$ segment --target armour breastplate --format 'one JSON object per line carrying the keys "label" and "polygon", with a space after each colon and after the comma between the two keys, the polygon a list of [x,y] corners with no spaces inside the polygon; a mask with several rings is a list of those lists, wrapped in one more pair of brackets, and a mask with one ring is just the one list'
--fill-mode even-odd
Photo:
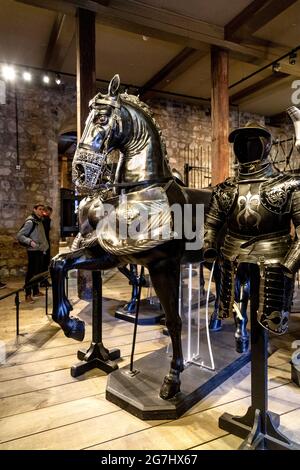
{"label": "armour breastplate", "polygon": [[231,232],[241,235],[254,236],[285,231],[289,232],[290,220],[288,204],[291,198],[291,193],[286,198],[285,204],[280,205],[273,200],[274,188],[264,182],[240,182],[238,185],[238,190],[235,204],[229,218],[228,223]]}

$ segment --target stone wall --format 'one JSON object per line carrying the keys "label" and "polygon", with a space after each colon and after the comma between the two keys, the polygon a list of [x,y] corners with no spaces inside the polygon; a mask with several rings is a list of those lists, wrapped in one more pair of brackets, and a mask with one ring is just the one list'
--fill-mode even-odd
{"label": "stone wall", "polygon": [[[0,254],[0,278],[23,274],[26,268],[26,249],[19,246],[15,237],[26,216],[30,214],[33,205],[40,201],[53,206],[53,221],[51,233],[53,255],[57,252],[60,229],[58,152],[57,145],[59,134],[74,129],[76,118],[76,92],[74,86],[50,88],[40,85],[27,85],[21,84],[17,89],[20,170],[16,169],[17,160],[16,147],[15,95],[13,88],[7,85],[6,104],[0,106]],[[210,176],[211,144],[210,104],[197,105],[162,99],[152,99],[149,103],[164,135],[171,167],[183,172],[184,163],[190,159],[203,167],[201,179],[196,182],[201,186],[208,185]],[[230,129],[244,124],[251,118],[264,124],[264,117],[246,113],[239,113],[235,107],[230,112]],[[288,128],[283,130],[287,136],[292,132]],[[276,130],[277,134],[283,132]]]}
{"label": "stone wall", "polygon": [[[200,166],[202,175],[195,174],[195,181],[197,187],[202,187],[206,186],[210,183],[211,173],[211,121],[210,104],[191,104],[169,100],[153,99],[148,103],[153,111],[154,115],[162,130],[166,143],[171,168],[175,168],[183,174],[184,170],[184,163],[188,162],[192,165]],[[255,120],[263,125],[265,120],[263,116],[250,113],[240,113],[236,107],[230,110],[230,119],[229,126],[230,130],[244,125],[250,120]],[[230,164],[230,172],[232,175],[234,161],[232,156]]]}
{"label": "stone wall", "polygon": [[16,240],[16,234],[27,216],[31,213],[33,205],[38,202],[42,202],[53,207],[53,218],[51,234],[52,242],[52,252],[56,253],[58,248],[59,226],[59,182],[57,144],[59,133],[65,124],[75,113],[76,94],[74,88],[47,88],[40,85],[27,85],[21,84],[17,88],[19,159],[20,169],[17,169],[16,114],[15,90],[9,83],[6,87],[6,104],[0,105],[0,222],[0,278],[22,274],[26,267],[27,260],[26,249],[20,246]]}

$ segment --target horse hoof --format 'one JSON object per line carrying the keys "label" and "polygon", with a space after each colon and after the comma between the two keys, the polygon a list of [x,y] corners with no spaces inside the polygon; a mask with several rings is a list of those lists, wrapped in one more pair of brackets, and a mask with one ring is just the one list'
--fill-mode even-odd
{"label": "horse hoof", "polygon": [[85,334],[85,323],[82,321],[76,318],[70,318],[67,325],[67,328],[64,329],[65,336],[66,336],[78,341],[83,341]]}
{"label": "horse hoof", "polygon": [[244,353],[248,352],[249,346],[249,338],[244,338],[239,339],[236,339],[236,352],[240,353]]}
{"label": "horse hoof", "polygon": [[165,400],[173,398],[179,391],[180,393],[180,385],[181,383],[179,378],[179,374],[176,372],[172,373],[171,371],[166,377],[165,375],[164,381],[160,390],[160,397]]}
{"label": "horse hoof", "polygon": [[209,325],[209,330],[212,331],[220,331],[222,328],[222,323],[220,319],[216,318],[211,318]]}

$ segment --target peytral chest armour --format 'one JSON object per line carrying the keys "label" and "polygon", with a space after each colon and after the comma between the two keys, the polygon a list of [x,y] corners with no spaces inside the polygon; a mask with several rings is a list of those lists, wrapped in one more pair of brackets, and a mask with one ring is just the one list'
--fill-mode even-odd
{"label": "peytral chest armour", "polygon": [[283,265],[287,261],[289,267],[300,260],[300,251],[299,242],[292,242],[290,234],[291,219],[297,227],[300,223],[300,180],[292,175],[277,173],[260,179],[231,179],[217,186],[214,192],[210,209],[206,223],[208,238],[215,238],[221,224],[227,222],[227,233],[221,250],[222,268],[219,317],[223,318],[231,315],[234,301],[234,284],[237,267],[241,263],[254,263],[260,265],[260,301],[258,319],[262,326],[278,334],[284,333],[287,329],[289,311],[292,298],[293,286],[292,273],[290,278],[284,275]]}

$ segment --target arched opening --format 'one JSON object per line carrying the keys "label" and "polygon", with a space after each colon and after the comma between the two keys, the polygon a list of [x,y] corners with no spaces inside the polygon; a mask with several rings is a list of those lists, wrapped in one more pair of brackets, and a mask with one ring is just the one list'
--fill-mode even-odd
{"label": "arched opening", "polygon": [[60,219],[60,236],[63,241],[68,237],[74,237],[78,231],[78,224],[76,212],[77,212],[78,201],[78,197],[75,193],[74,187],[72,181],[72,162],[76,148],[77,142],[77,132],[74,130],[70,130],[59,135],[58,144],[59,177],[60,197],[61,216]]}

